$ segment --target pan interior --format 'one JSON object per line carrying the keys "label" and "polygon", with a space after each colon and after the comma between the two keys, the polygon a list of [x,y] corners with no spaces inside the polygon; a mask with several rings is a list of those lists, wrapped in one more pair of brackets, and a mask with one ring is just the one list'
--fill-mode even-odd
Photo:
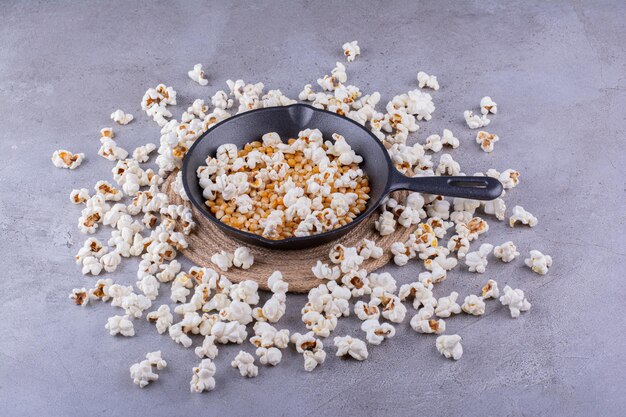
{"label": "pan interior", "polygon": [[308,128],[320,130],[327,141],[334,132],[344,136],[355,152],[364,158],[360,166],[368,176],[371,190],[366,210],[358,218],[364,217],[375,209],[384,195],[389,179],[391,163],[384,147],[368,130],[355,122],[331,112],[315,109],[307,105],[295,104],[295,105],[262,109],[240,114],[226,120],[213,127],[196,141],[185,158],[183,174],[188,196],[195,206],[207,216],[214,217],[206,208],[196,173],[198,167],[204,165],[208,155],[214,156],[220,145],[232,143],[241,148],[248,143],[259,139],[268,132],[277,132],[283,141],[297,136],[300,131]]}

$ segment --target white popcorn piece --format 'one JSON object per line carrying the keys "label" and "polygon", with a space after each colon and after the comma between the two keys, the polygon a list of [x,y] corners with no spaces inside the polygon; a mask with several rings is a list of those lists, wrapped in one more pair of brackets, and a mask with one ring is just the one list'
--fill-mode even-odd
{"label": "white popcorn piece", "polygon": [[383,340],[393,337],[395,334],[395,328],[391,324],[387,323],[380,324],[377,319],[368,319],[363,322],[361,326],[362,331],[366,332],[366,339],[368,343],[375,345],[380,345]]}
{"label": "white popcorn piece", "polygon": [[234,255],[232,260],[232,264],[237,267],[244,269],[249,269],[253,265],[254,261],[254,257],[249,248],[243,246],[238,248],[234,251]]}
{"label": "white popcorn piece", "polygon": [[469,250],[470,244],[469,240],[466,237],[458,235],[453,235],[448,242],[447,247],[450,252],[456,252],[459,259],[461,259],[465,257]]}
{"label": "white popcorn piece", "polygon": [[223,344],[232,343],[241,344],[247,337],[246,327],[238,322],[226,322],[218,321],[212,326],[210,334],[215,337],[215,342]]}
{"label": "white popcorn piece", "polygon": [[86,203],[90,198],[89,192],[87,188],[83,188],[79,189],[74,189],[70,194],[70,201],[74,204],[79,204]]}
{"label": "white popcorn piece", "polygon": [[395,231],[396,225],[396,221],[392,212],[383,211],[375,222],[375,227],[381,236],[386,236],[391,234]]}
{"label": "white popcorn piece", "polygon": [[86,306],[89,302],[89,295],[86,289],[84,288],[77,288],[73,289],[69,296],[69,298],[73,300],[76,305],[82,306]]}
{"label": "white popcorn piece", "polygon": [[493,169],[489,169],[486,173],[487,176],[495,178],[499,180],[502,184],[504,189],[510,189],[515,187],[519,184],[519,180],[520,174],[519,172],[512,169],[507,169],[501,173]]}
{"label": "white popcorn piece", "polygon": [[190,382],[190,392],[200,393],[204,391],[210,391],[214,389],[216,384],[214,377],[216,370],[215,365],[211,359],[203,359],[198,366],[193,368],[192,380]]}
{"label": "white popcorn piece", "polygon": [[229,98],[227,93],[223,90],[219,90],[212,96],[211,101],[214,107],[225,110],[230,109],[233,105],[233,100]]}
{"label": "white popcorn piece", "polygon": [[282,353],[278,348],[274,347],[264,348],[266,347],[258,347],[255,353],[259,358],[260,364],[275,366],[279,364],[282,359]]}
{"label": "white popcorn piece", "polygon": [[105,302],[109,300],[111,296],[110,297],[109,289],[113,283],[112,279],[98,279],[93,289],[89,289],[89,298],[92,300],[100,300]]}
{"label": "white popcorn piece", "polygon": [[160,283],[155,276],[151,275],[146,275],[140,280],[136,283],[137,288],[150,300],[155,300],[158,295],[159,291]]}
{"label": "white popcorn piece", "polygon": [[496,299],[498,298],[500,293],[498,287],[497,282],[491,279],[483,286],[481,291],[483,300],[484,299],[489,299],[491,298]]}
{"label": "white popcorn piece", "polygon": [[357,41],[353,41],[351,42],[347,42],[342,45],[343,52],[346,57],[348,62],[353,62],[357,55],[360,55],[360,48]]}
{"label": "white popcorn piece", "polygon": [[424,145],[423,144],[423,149],[425,150],[429,150],[433,152],[438,152],[442,150],[443,146],[442,140],[440,135],[434,134],[429,136],[428,136]]}
{"label": "white popcorn piece", "polygon": [[459,147],[460,143],[459,141],[448,128],[443,130],[443,134],[441,137],[441,141],[442,145],[447,146],[454,148],[455,148]]}
{"label": "white popcorn piece", "polygon": [[337,61],[335,68],[331,71],[331,75],[326,75],[322,78],[317,80],[317,82],[324,91],[334,91],[337,87],[341,85],[347,81],[347,75],[345,70],[345,66],[341,63]]}
{"label": "white popcorn piece", "polygon": [[101,146],[98,152],[98,154],[109,161],[122,160],[126,159],[128,155],[128,152],[117,144],[114,140],[106,137],[101,137]]}
{"label": "white popcorn piece", "polygon": [[230,293],[230,297],[234,300],[238,300],[251,305],[255,305],[259,303],[258,284],[254,281],[250,280],[246,280],[237,284],[231,285],[228,289]]}
{"label": "white popcorn piece", "polygon": [[497,198],[490,201],[486,201],[482,203],[483,207],[483,211],[487,214],[495,215],[496,218],[501,221],[505,219],[505,215],[506,207],[504,200],[501,198]]}
{"label": "white popcorn piece", "polygon": [[231,363],[231,366],[238,369],[241,375],[242,376],[252,378],[258,376],[258,367],[254,363],[254,357],[248,353],[244,351],[240,351],[235,358]]}
{"label": "white popcorn piece", "polygon": [[495,142],[499,141],[499,137],[495,134],[491,134],[485,131],[479,131],[476,136],[476,141],[480,146],[483,151],[489,153],[493,151]]}
{"label": "white popcorn piece", "polygon": [[173,315],[171,314],[170,307],[164,304],[160,306],[157,310],[148,313],[146,317],[148,321],[154,323],[156,327],[159,334],[162,334],[169,329],[173,322]]}
{"label": "white popcorn piece", "polygon": [[542,254],[539,250],[531,250],[529,258],[525,259],[525,264],[532,269],[532,271],[538,274],[543,275],[547,274],[549,269],[552,265],[552,256]]}
{"label": "white popcorn piece", "polygon": [[509,223],[510,227],[514,227],[515,223],[519,222],[530,227],[535,227],[538,223],[538,219],[529,212],[525,210],[522,206],[516,205],[518,206],[513,207],[513,212],[509,219]]}
{"label": "white popcorn piece", "polygon": [[188,71],[188,77],[202,86],[206,86],[208,83],[202,64],[196,64],[193,69],[194,70]]}
{"label": "white popcorn piece", "polygon": [[487,126],[490,122],[486,115],[481,115],[483,116],[475,115],[471,110],[466,110],[463,115],[467,124],[470,129],[475,129]]}
{"label": "white popcorn piece", "polygon": [[316,338],[313,332],[309,332],[303,335],[299,333],[294,333],[291,337],[291,342],[294,343],[298,352],[303,354],[304,360],[304,369],[308,372],[310,372],[325,361],[326,357],[326,353],[323,348],[323,344],[321,340]]}
{"label": "white popcorn piece", "polygon": [[211,262],[215,264],[219,269],[226,272],[229,268],[233,266],[233,255],[224,251],[220,251],[222,252],[214,254],[211,258]]}
{"label": "white popcorn piece", "polygon": [[148,162],[149,158],[149,155],[157,148],[155,144],[151,143],[146,143],[148,144],[135,148],[132,155],[133,159],[140,163]]}
{"label": "white popcorn piece", "polygon": [[283,280],[283,274],[279,271],[274,271],[268,279],[268,287],[272,293],[277,294],[284,294],[288,292],[289,284]]}
{"label": "white popcorn piece", "polygon": [[437,306],[434,312],[436,316],[444,318],[450,317],[453,314],[459,314],[462,310],[460,305],[456,301],[459,295],[456,291],[452,291],[448,297],[442,297],[437,300]]}
{"label": "white popcorn piece", "polygon": [[331,280],[332,281],[339,279],[341,275],[341,272],[338,266],[331,267],[327,264],[323,263],[318,260],[315,266],[311,268],[312,271],[315,277],[319,279]]}
{"label": "white popcorn piece", "polygon": [[475,295],[470,295],[465,297],[464,302],[462,305],[462,308],[465,313],[473,315],[483,315],[485,311],[485,304],[482,297],[479,297]]}
{"label": "white popcorn piece", "polygon": [[420,70],[417,75],[417,80],[419,84],[419,88],[430,88],[436,91],[439,90],[439,84],[436,76],[428,74]]}
{"label": "white popcorn piece", "polygon": [[59,168],[63,168],[73,170],[79,167],[82,163],[85,157],[84,153],[79,153],[75,154],[69,151],[65,150],[56,150],[53,154],[51,159],[55,167]]}
{"label": "white popcorn piece", "polygon": [[166,366],[167,368],[167,362],[162,358],[162,354],[161,351],[153,351],[155,352],[150,352],[146,354],[146,359],[152,366],[156,366],[157,370],[163,370]]}
{"label": "white popcorn piece", "polygon": [[175,324],[169,325],[168,332],[171,338],[177,343],[182,345],[186,348],[189,348],[192,344],[192,339],[188,335],[184,333],[182,324],[180,322]]}
{"label": "white popcorn piece", "polygon": [[502,305],[509,306],[510,313],[512,318],[518,318],[521,311],[528,311],[531,307],[531,305],[525,297],[524,292],[520,289],[513,289],[507,285],[503,290],[503,295],[499,299]]}
{"label": "white popcorn piece", "polygon": [[117,251],[113,251],[103,255],[100,259],[100,262],[105,271],[110,272],[114,272],[121,263],[121,254]]}
{"label": "white popcorn piece", "polygon": [[105,326],[106,329],[110,331],[108,332],[113,336],[120,334],[127,337],[135,336],[134,326],[128,315],[123,316],[115,315],[116,316],[109,317]]}
{"label": "white popcorn piece", "polygon": [[486,243],[480,246],[478,251],[469,252],[465,257],[465,262],[468,267],[470,272],[484,273],[486,269],[488,262],[487,257],[491,252],[493,248],[493,245]]}
{"label": "white popcorn piece", "polygon": [[445,321],[441,319],[433,319],[434,311],[433,306],[425,306],[418,311],[412,318],[410,322],[411,327],[417,332],[430,334],[432,333],[439,334],[444,332],[446,327]]}
{"label": "white popcorn piece", "polygon": [[438,337],[436,341],[436,347],[440,354],[444,355],[446,358],[450,359],[458,360],[462,357],[463,349],[461,343],[461,336],[454,334],[456,335],[443,335]]}
{"label": "white popcorn piece", "polygon": [[134,118],[133,114],[128,114],[121,110],[122,109],[118,109],[112,113],[110,117],[113,121],[120,125],[125,125],[131,122]]}
{"label": "white popcorn piece", "polygon": [[218,354],[218,348],[215,344],[215,337],[210,335],[206,335],[204,339],[202,345],[195,348],[195,354],[200,358],[204,358],[215,359]]}
{"label": "white popcorn piece", "polygon": [[484,116],[490,113],[495,114],[497,113],[497,103],[492,100],[490,96],[486,96],[482,98],[480,102],[481,112]]}
{"label": "white popcorn piece", "polygon": [[141,388],[143,388],[152,382],[158,380],[159,376],[155,373],[153,371],[152,365],[149,360],[144,360],[140,362],[131,365],[130,370],[130,375],[133,380],[133,383],[137,385]]}
{"label": "white popcorn piece", "polygon": [[460,164],[454,160],[450,154],[445,153],[440,156],[440,162],[435,171],[436,175],[451,175],[453,176],[461,174]]}
{"label": "white popcorn piece", "polygon": [[366,239],[364,238],[361,243],[358,249],[358,254],[365,260],[370,259],[380,259],[383,255],[383,248],[376,245],[376,241]]}
{"label": "white popcorn piece", "polygon": [[502,261],[507,263],[512,261],[517,258],[521,254],[517,250],[517,248],[512,241],[508,241],[499,245],[494,248],[494,253],[495,257],[501,259]]}
{"label": "white popcorn piece", "polygon": [[335,346],[337,349],[336,356],[343,356],[348,355],[359,361],[365,360],[368,356],[368,352],[366,344],[361,340],[348,335],[343,337],[335,337],[333,341]]}
{"label": "white popcorn piece", "polygon": [[281,349],[287,348],[290,339],[289,335],[290,331],[286,329],[278,330],[267,322],[257,322],[254,326],[255,336],[251,337],[250,341],[254,346],[267,348],[274,347]]}
{"label": "white popcorn piece", "polygon": [[[122,192],[107,181],[100,180],[95,184],[94,188],[95,192],[103,196],[106,201],[119,201],[123,196]],[[123,205],[119,205],[121,206],[126,207]]]}
{"label": "white popcorn piece", "polygon": [[377,303],[366,303],[362,301],[355,302],[354,311],[359,319],[364,321],[374,319],[378,320],[380,316],[380,310],[377,305]]}

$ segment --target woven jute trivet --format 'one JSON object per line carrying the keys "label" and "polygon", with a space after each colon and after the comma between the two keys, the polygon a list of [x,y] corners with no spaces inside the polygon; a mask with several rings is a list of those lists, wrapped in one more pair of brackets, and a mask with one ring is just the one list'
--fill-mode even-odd
{"label": "woven jute trivet", "polygon": [[[337,242],[349,247],[357,246],[365,238],[376,241],[377,245],[384,249],[384,255],[378,259],[367,259],[361,267],[372,272],[388,263],[393,256],[389,249],[392,243],[398,241],[405,242],[417,226],[409,228],[398,227],[393,234],[381,237],[373,225],[379,214],[374,213],[345,235],[333,242],[301,250],[274,250],[247,244],[225,234],[187,201],[174,192],[171,185],[176,176],[175,171],[165,179],[162,189],[169,196],[170,204],[183,204],[192,209],[196,228],[186,239],[190,246],[180,252],[197,266],[216,268],[210,259],[212,255],[223,250],[231,253],[240,246],[248,246],[254,256],[254,265],[249,269],[231,268],[225,275],[233,282],[252,280],[258,283],[261,289],[267,290],[267,278],[275,271],[280,271],[285,281],[289,283],[289,292],[300,293],[306,292],[323,282],[313,275],[311,268],[320,260],[328,264],[328,253]],[[406,192],[396,192],[394,196],[398,199],[403,198]]]}

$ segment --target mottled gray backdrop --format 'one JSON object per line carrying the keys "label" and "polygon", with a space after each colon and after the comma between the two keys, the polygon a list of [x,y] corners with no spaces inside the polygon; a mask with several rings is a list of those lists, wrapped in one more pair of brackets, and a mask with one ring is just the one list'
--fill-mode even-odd
{"label": "mottled gray backdrop", "polygon": [[[0,24],[0,232],[0,402],[3,415],[212,415],[513,415],[620,415],[626,405],[624,319],[626,284],[624,142],[626,5],[623,1],[443,2],[268,2],[262,5],[251,2],[3,2]],[[384,100],[416,87],[416,73],[420,69],[439,76],[442,89],[432,93],[437,110],[412,141],[450,127],[463,144],[452,153],[468,174],[481,170],[514,168],[522,172],[521,185],[506,196],[509,208],[519,203],[539,217],[538,227],[512,229],[493,220],[486,241],[497,244],[512,238],[524,255],[534,248],[554,256],[554,266],[547,276],[537,276],[524,267],[521,259],[507,266],[492,258],[484,276],[457,270],[436,290],[437,297],[456,289],[463,296],[476,292],[489,277],[525,290],[534,307],[515,321],[499,303],[491,301],[484,317],[459,316],[448,321],[448,332],[462,334],[465,353],[459,363],[443,359],[434,348],[435,337],[415,334],[406,322],[399,327],[397,337],[371,349],[370,359],[362,363],[334,358],[334,347],[328,345],[329,361],[312,373],[304,372],[300,355],[288,351],[278,368],[261,368],[258,379],[242,379],[229,365],[240,346],[220,347],[216,391],[202,395],[190,394],[188,383],[197,358],[143,321],[136,322],[136,338],[110,337],[103,327],[108,316],[119,313],[106,304],[77,308],[66,298],[73,287],[90,285],[94,279],[83,277],[72,258],[84,239],[75,226],[79,210],[67,200],[71,188],[92,186],[99,179],[108,178],[113,164],[97,156],[99,129],[112,124],[108,115],[118,107],[135,115],[135,122],[116,129],[120,144],[128,149],[158,139],[159,128],[140,111],[140,98],[146,89],[162,81],[178,90],[177,116],[196,98],[209,98],[228,78],[260,81],[295,98],[303,85],[329,72],[341,56],[341,44],[357,39],[363,54],[348,66],[349,80],[365,92],[380,91]],[[461,117],[464,109],[476,109],[482,95],[491,95],[500,107],[488,129],[501,136],[493,155],[481,152]],[[154,349],[161,349],[169,364],[158,382],[142,390],[132,384],[127,367]],[[58,147],[87,153],[87,161],[75,172],[53,168],[49,157]],[[284,326],[302,331],[298,313],[305,297],[290,296]],[[185,74],[196,63],[204,63],[209,80],[207,88],[193,83]],[[402,283],[414,280],[421,268],[415,263],[404,268],[386,267]],[[134,283],[136,260],[127,261],[113,277],[119,282]],[[353,319],[342,320],[336,334],[362,335]]]}

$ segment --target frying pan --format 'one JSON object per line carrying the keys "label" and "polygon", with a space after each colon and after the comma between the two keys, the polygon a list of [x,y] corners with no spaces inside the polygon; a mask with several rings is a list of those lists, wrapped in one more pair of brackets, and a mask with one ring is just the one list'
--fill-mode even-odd
{"label": "frying pan", "polygon": [[[266,108],[240,113],[217,124],[202,135],[190,148],[184,160],[182,171],[182,181],[187,195],[193,205],[206,217],[229,235],[247,243],[280,250],[306,248],[326,243],[339,238],[357,225],[379,207],[382,200],[390,193],[397,190],[409,190],[422,193],[481,200],[490,200],[499,197],[502,191],[502,185],[497,179],[486,177],[454,176],[407,177],[396,170],[383,144],[366,128],[352,120],[332,112],[321,110],[302,103],[288,106]],[[260,140],[261,136],[269,132],[275,132],[284,140],[293,137],[306,128],[319,129],[325,138],[330,138],[334,132],[344,136],[355,152],[364,158],[359,167],[369,176],[370,196],[365,210],[351,222],[334,230],[310,236],[289,238],[281,240],[270,240],[258,235],[239,230],[219,221],[207,208],[197,176],[198,167],[204,165],[208,155],[215,156],[218,146],[232,142],[239,148],[254,140]]]}

